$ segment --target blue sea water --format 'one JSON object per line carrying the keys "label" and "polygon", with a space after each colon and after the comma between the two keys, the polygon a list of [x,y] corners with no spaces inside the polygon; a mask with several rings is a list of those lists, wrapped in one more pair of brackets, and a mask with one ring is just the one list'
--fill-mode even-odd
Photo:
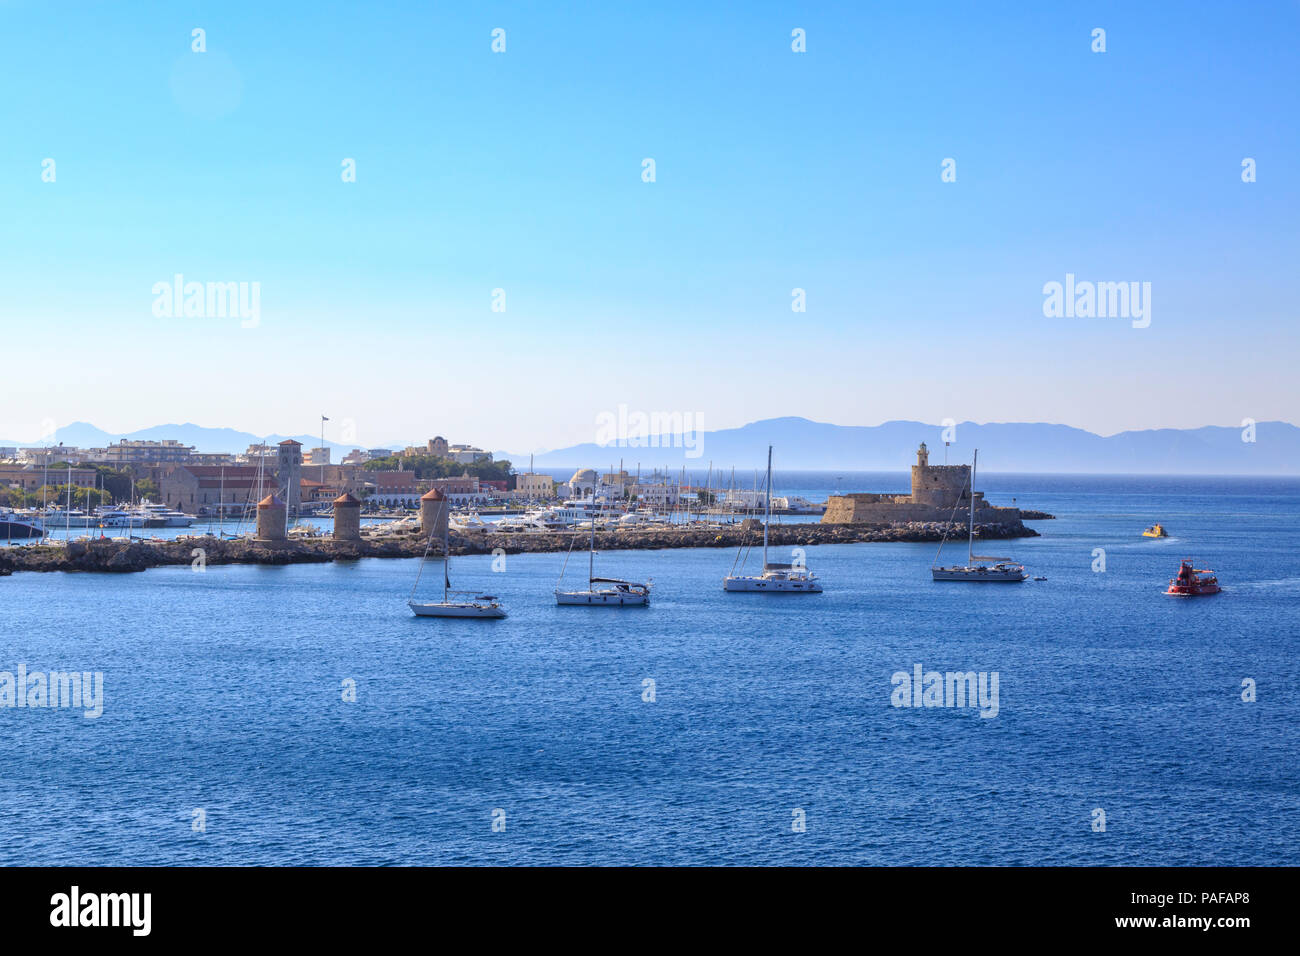
{"label": "blue sea water", "polygon": [[[512,615],[503,622],[414,620],[405,605],[419,562],[374,560],[324,565],[155,569],[138,575],[18,574],[0,581],[0,669],[103,671],[106,700],[97,720],[72,710],[1,708],[0,864],[1300,864],[1300,561],[1300,481],[1288,479],[990,476],[989,498],[1057,514],[1035,525],[1043,537],[989,545],[1048,578],[1007,586],[931,583],[932,545],[878,544],[809,547],[806,560],[827,585],[821,597],[725,594],[720,586],[736,555],[732,550],[609,552],[597,556],[600,573],[655,581],[651,608],[614,611],[553,606],[561,555],[512,555],[498,574],[487,556],[453,561],[454,582],[501,595]],[[891,674],[923,669],[998,672],[999,710],[891,707]],[[1182,601],[1160,593],[1184,555],[1219,571],[1224,594]],[[835,476],[800,476],[776,483],[792,494],[834,490]],[[1138,536],[1154,520],[1171,529],[1166,541]],[[1245,678],[1257,682],[1257,701],[1241,700]],[[357,701],[343,701],[344,681],[355,681]],[[1093,830],[1094,809],[1105,811],[1105,832]],[[806,833],[792,830],[796,809],[806,818]],[[193,829],[194,810],[204,810],[206,830]]]}

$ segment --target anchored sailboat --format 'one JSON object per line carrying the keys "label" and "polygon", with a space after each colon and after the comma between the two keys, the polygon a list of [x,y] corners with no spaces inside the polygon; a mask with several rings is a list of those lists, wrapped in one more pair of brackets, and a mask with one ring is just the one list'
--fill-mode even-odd
{"label": "anchored sailboat", "polygon": [[448,522],[443,518],[443,552],[444,590],[442,602],[419,602],[414,599],[436,528],[430,530],[429,541],[420,565],[415,584],[407,603],[414,614],[421,617],[471,618],[497,619],[504,618],[508,615],[497,598],[491,595],[478,595],[469,600],[455,601],[449,599],[451,594],[473,594],[474,592],[455,591],[450,590],[449,571],[449,551]]}
{"label": "anchored sailboat", "polygon": [[590,516],[589,571],[588,589],[575,591],[563,591],[558,586],[555,590],[556,604],[562,606],[599,606],[604,607],[649,606],[650,583],[638,583],[594,576],[595,532],[597,518],[594,510]]}
{"label": "anchored sailboat", "polygon": [[802,593],[822,593],[821,583],[806,567],[789,564],[772,563],[768,561],[768,528],[771,516],[772,446],[769,445],[765,496],[765,518],[763,528],[763,569],[760,575],[736,575],[733,562],[733,573],[724,579],[724,590],[732,592]]}
{"label": "anchored sailboat", "polygon": [[[968,489],[969,523],[968,548],[968,563],[964,566],[955,565],[944,567],[937,564],[947,533],[943,538],[931,569],[933,581],[957,581],[1019,583],[1027,579],[1028,573],[1022,564],[1016,563],[1010,558],[973,555],[975,501],[973,492],[978,453],[976,448],[973,458]],[[960,502],[960,496],[954,507],[954,514]],[[996,562],[990,565],[976,562]]]}

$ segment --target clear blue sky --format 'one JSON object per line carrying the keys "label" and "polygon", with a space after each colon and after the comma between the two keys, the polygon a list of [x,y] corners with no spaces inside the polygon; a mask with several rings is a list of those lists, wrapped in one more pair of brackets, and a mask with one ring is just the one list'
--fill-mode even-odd
{"label": "clear blue sky", "polygon": [[[1296,362],[1300,349],[1299,3],[1139,3],[70,3],[0,0],[0,306],[11,360],[0,383],[0,440],[41,421],[87,420],[113,432],[178,420],[271,433],[315,432],[319,414],[354,422],[359,445],[432,435],[520,452],[592,440],[597,413],[618,408],[692,412],[710,429],[788,413],[850,425],[894,419],[1055,421],[1099,431],[1296,418]],[[1152,283],[1152,321],[1044,318],[1042,286],[1071,272],[1082,279]],[[260,281],[261,325],[248,330],[232,319],[155,317],[151,287],[179,272],[192,281]],[[791,313],[792,288],[807,289],[807,313]],[[206,29],[207,54],[191,53],[192,28]],[[1241,182],[1242,158],[1257,160],[1258,182]],[[807,31],[807,53],[790,52],[793,28]],[[357,160],[357,183],[340,181],[343,158]],[[506,313],[490,312],[492,289],[506,289]],[[657,182],[641,182],[642,158],[656,159]],[[957,182],[939,181],[944,158],[957,160]],[[1093,27],[1105,28],[1107,53],[1091,52]],[[506,53],[489,49],[495,27],[506,29]],[[41,182],[43,159],[56,160],[56,183]]]}

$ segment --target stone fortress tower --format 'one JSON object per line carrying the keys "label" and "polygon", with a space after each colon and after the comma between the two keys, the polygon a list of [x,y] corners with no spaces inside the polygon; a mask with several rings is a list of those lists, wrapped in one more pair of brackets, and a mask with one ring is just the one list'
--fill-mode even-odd
{"label": "stone fortress tower", "polygon": [[[970,465],[929,465],[928,460],[928,449],[923,441],[917,450],[917,462],[911,469],[911,492],[910,499],[912,503],[935,507],[952,509],[960,499],[964,510],[970,492],[967,486],[970,479]],[[977,499],[982,498],[982,494],[976,494]]]}
{"label": "stone fortress tower", "polygon": [[280,491],[283,496],[283,503],[288,515],[297,516],[300,512],[300,505],[302,457],[302,444],[292,439],[287,439],[279,443],[276,467],[276,476]]}
{"label": "stone fortress tower", "polygon": [[333,500],[334,516],[333,538],[337,540],[360,541],[360,516],[361,502],[355,497],[349,493],[345,493]]}
{"label": "stone fortress tower", "polygon": [[899,524],[911,522],[967,522],[973,503],[976,524],[1022,527],[1021,512],[1015,508],[994,507],[985,502],[983,492],[969,490],[970,465],[929,465],[927,446],[922,442],[917,451],[917,462],[911,469],[911,494],[858,493],[830,496],[821,523],[836,524]]}

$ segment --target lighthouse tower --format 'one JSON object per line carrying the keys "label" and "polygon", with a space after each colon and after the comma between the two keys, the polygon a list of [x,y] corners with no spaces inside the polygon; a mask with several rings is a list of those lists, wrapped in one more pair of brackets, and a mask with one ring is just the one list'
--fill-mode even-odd
{"label": "lighthouse tower", "polygon": [[928,449],[923,441],[917,451],[917,464],[911,468],[911,503],[924,505],[936,508],[951,508],[960,503],[964,506],[969,502],[970,492],[967,486],[970,475],[970,465],[930,465],[928,461]]}

